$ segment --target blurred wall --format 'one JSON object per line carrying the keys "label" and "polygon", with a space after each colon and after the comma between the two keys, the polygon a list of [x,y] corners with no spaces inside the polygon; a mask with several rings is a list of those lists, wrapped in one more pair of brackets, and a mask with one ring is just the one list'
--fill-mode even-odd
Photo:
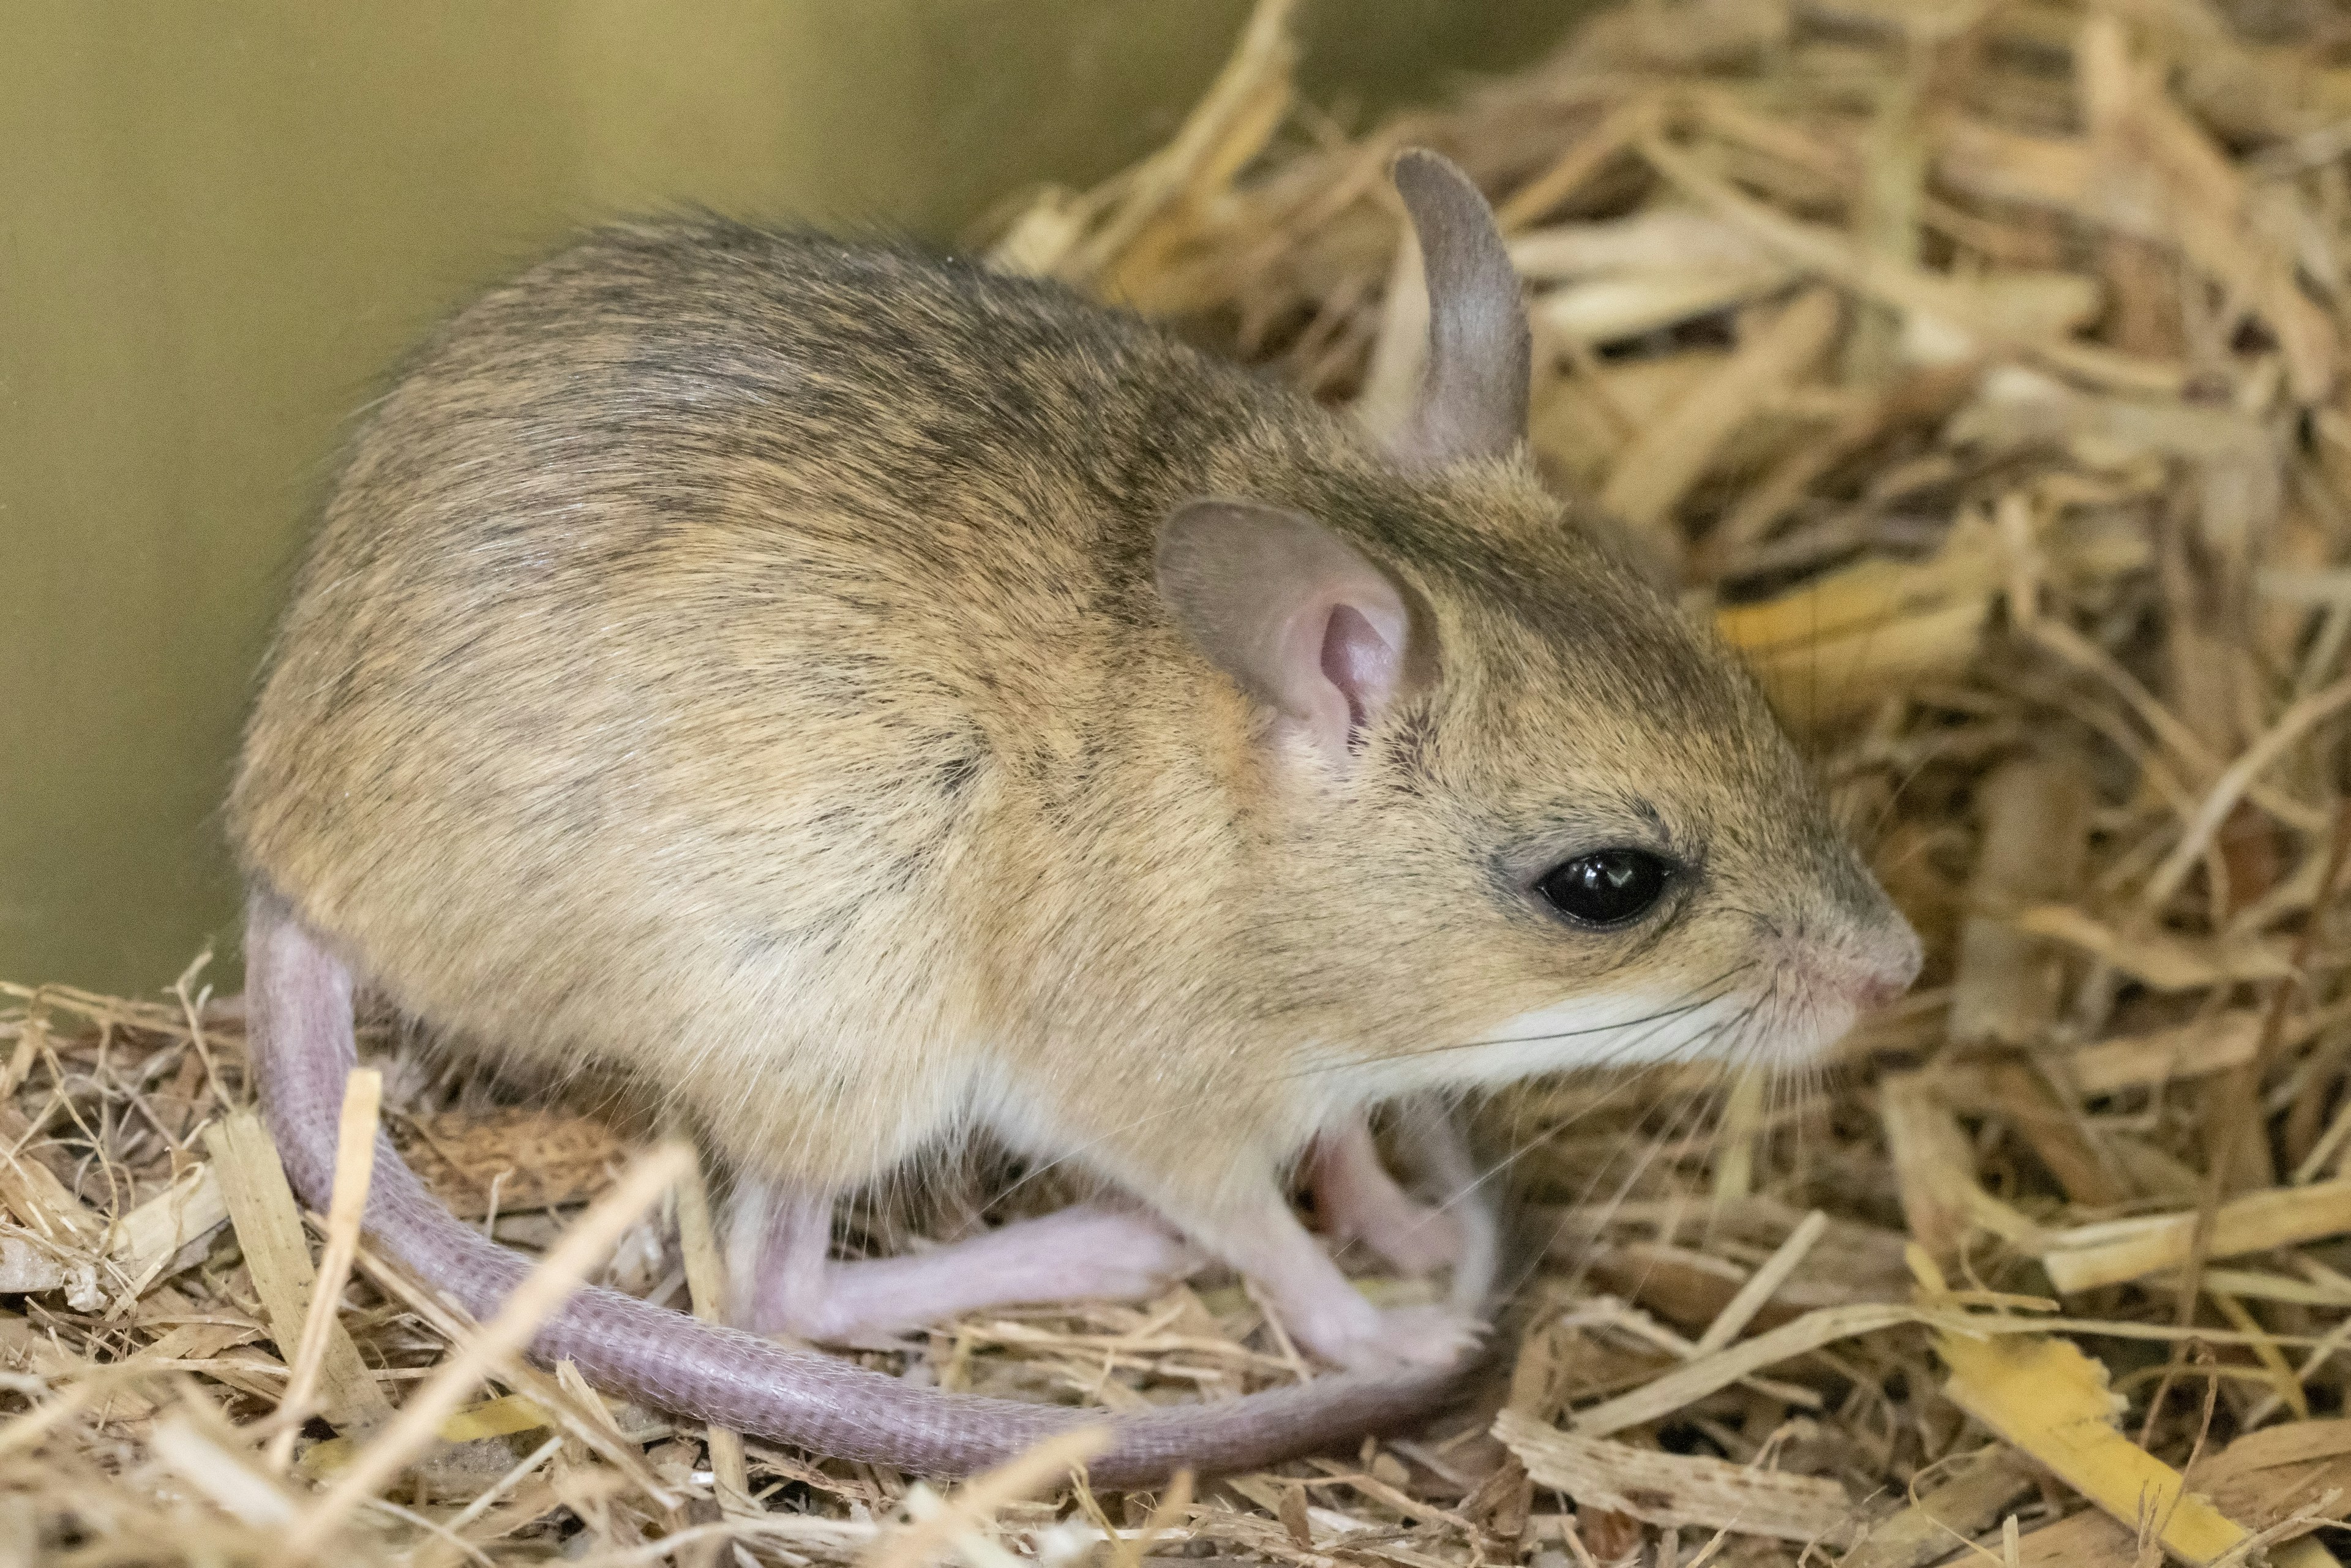
{"label": "blurred wall", "polygon": [[[0,0],[0,977],[142,992],[167,982],[207,939],[233,950],[235,897],[216,818],[249,677],[343,425],[402,349],[455,300],[549,248],[569,228],[619,213],[694,202],[734,214],[895,225],[945,238],[1009,189],[1039,178],[1086,183],[1148,151],[1170,130],[1221,63],[1248,0],[430,0],[339,6],[293,0]],[[1366,110],[1440,92],[1454,72],[1509,68],[1560,34],[1574,0],[1327,0],[1306,13],[1307,95]]]}

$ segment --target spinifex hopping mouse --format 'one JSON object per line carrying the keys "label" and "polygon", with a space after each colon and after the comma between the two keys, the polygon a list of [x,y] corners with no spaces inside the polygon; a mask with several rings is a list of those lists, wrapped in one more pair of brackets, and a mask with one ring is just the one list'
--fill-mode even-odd
{"label": "spinifex hopping mouse", "polygon": [[[711,223],[605,231],[466,308],[431,340],[358,433],[266,669],[230,807],[251,890],[247,958],[256,1069],[295,1186],[324,1207],[357,984],[453,1037],[540,1067],[622,1074],[684,1113],[732,1168],[737,1330],[586,1291],[533,1346],[643,1402],[820,1450],[940,1474],[972,1470],[1092,1413],[947,1396],[758,1337],[833,1339],[994,1303],[1154,1291],[1205,1250],[1249,1276],[1297,1341],[1351,1372],[1233,1403],[1119,1416],[1097,1481],[1138,1484],[1181,1466],[1251,1466],[1410,1416],[1453,1382],[1493,1269],[1492,1229],[1477,1202],[1423,1207],[1380,1165],[1365,1112],[1563,1068],[1711,1051],[1796,1064],[1914,976],[1917,941],[1844,841],[1749,676],[1539,486],[1522,444],[1530,350],[1517,285],[1484,202],[1451,164],[1417,152],[1395,164],[1431,292],[1428,365],[1418,408],[1392,441],[1065,289],[908,252]],[[832,1199],[972,1132],[1092,1173],[1127,1201],[1066,1209],[918,1256],[841,1263],[827,1256]],[[367,1218],[375,1243],[486,1315],[524,1267],[436,1206],[384,1145]],[[1284,1201],[1285,1176],[1302,1158],[1328,1219],[1411,1270],[1456,1264],[1450,1306],[1380,1312],[1352,1288]],[[1458,1184],[1467,1161],[1447,1134],[1423,1140],[1438,1174]]]}

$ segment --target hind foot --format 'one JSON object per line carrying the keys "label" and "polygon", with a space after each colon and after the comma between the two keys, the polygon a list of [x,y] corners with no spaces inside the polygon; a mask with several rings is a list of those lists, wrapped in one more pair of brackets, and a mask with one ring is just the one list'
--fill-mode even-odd
{"label": "hind foot", "polygon": [[756,1261],[741,1256],[751,1249],[738,1246],[736,1279],[752,1281],[748,1307],[737,1320],[755,1332],[789,1333],[820,1343],[845,1343],[906,1332],[974,1310],[1085,1299],[1131,1300],[1150,1297],[1198,1267],[1202,1257],[1166,1227],[1141,1213],[1090,1204],[1014,1223],[922,1252],[847,1262],[830,1259],[831,1202],[778,1193],[763,1204],[756,1192],[738,1207],[737,1231],[768,1222]]}

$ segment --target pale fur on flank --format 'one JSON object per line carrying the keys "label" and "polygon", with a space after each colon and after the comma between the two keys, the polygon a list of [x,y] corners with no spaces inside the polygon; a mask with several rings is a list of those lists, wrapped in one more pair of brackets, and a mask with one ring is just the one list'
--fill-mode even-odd
{"label": "pale fur on flank", "polygon": [[[1091,1171],[1202,1246],[1254,1272],[1290,1166],[1376,1102],[1573,1066],[1723,1047],[1797,1062],[1916,970],[1917,944],[1844,841],[1748,675],[1542,489],[1504,423],[1523,417],[1524,372],[1465,376],[1458,356],[1523,353],[1523,325],[1476,193],[1446,167],[1399,169],[1431,259],[1434,404],[1385,452],[1340,416],[1063,290],[908,252],[713,223],[607,230],[479,300],[434,336],[361,428],[304,568],[254,712],[229,812],[264,932],[298,931],[408,1014],[540,1069],[621,1073],[682,1109],[744,1178],[809,1195],[861,1186],[971,1127]],[[1620,930],[1578,927],[1532,891],[1563,860],[1630,845],[1677,868],[1656,910]],[[1325,1348],[1374,1367],[1406,1342],[1349,1319]],[[1316,615],[1304,664],[1274,647],[1299,628],[1288,593]],[[1286,528],[1288,544],[1221,577],[1218,565]],[[311,1048],[287,1022],[270,1061]]]}

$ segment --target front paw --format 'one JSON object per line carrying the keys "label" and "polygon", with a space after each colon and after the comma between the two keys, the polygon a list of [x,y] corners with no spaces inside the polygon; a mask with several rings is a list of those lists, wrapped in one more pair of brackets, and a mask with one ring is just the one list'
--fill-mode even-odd
{"label": "front paw", "polygon": [[1293,1335],[1319,1355],[1350,1370],[1369,1372],[1451,1365],[1462,1359],[1482,1338],[1488,1327],[1480,1319],[1443,1307],[1430,1305],[1378,1310],[1356,1298],[1362,1312],[1334,1312],[1322,1321],[1289,1324]]}

